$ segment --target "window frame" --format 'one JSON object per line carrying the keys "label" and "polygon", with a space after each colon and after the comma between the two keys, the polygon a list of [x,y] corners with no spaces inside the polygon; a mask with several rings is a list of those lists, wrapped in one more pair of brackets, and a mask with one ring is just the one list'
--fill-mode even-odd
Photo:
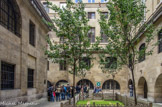
{"label": "window frame", "polygon": [[[36,70],[29,68],[28,69],[28,74],[27,78],[28,76],[27,81],[27,88],[34,88],[34,71]],[[31,72],[33,73],[29,75],[29,72]],[[30,80],[30,77],[32,77],[32,80]],[[32,86],[31,84],[32,82]]]}
{"label": "window frame", "polygon": [[21,23],[22,19],[21,18],[21,14],[18,6],[16,2],[17,1],[11,0],[0,0],[0,25],[2,26],[14,34],[19,37],[21,37],[21,25],[22,27]]}
{"label": "window frame", "polygon": [[[59,70],[62,71],[66,71],[67,69],[67,65],[66,60],[62,60],[61,62],[60,60],[59,66]],[[62,63],[62,61],[63,61],[63,62]]]}
{"label": "window frame", "polygon": [[[146,59],[146,54],[144,52],[143,56],[140,56],[139,54],[138,61],[139,63],[142,62]],[[144,47],[145,49],[145,43],[142,43],[139,48],[139,53]]]}
{"label": "window frame", "polygon": [[[158,53],[162,53],[162,28],[158,33],[158,39],[159,43],[158,48]],[[161,34],[161,35],[160,36],[160,34]],[[160,42],[160,40],[161,40],[161,41]]]}
{"label": "window frame", "polygon": [[[13,64],[8,63],[3,61],[1,61],[1,88],[0,90],[11,90],[15,88],[15,70],[16,66]],[[6,79],[8,80],[4,80],[5,77],[3,77],[3,73],[4,75],[6,73],[10,73],[6,75],[8,76],[7,77],[11,78],[10,79],[9,81],[8,78]],[[4,82],[8,82],[6,83],[10,82],[12,83],[6,84],[2,84]],[[10,70],[10,71],[7,70],[11,69]],[[6,67],[8,68],[3,68]],[[4,69],[6,70],[3,70]],[[5,86],[6,85],[6,88]]]}
{"label": "window frame", "polygon": [[[88,19],[92,19],[96,19],[96,13],[94,12],[88,12]],[[94,14],[94,18],[93,18],[92,14]]]}
{"label": "window frame", "polygon": [[91,27],[88,33],[88,37],[91,43],[94,43],[95,41],[95,36],[96,30],[95,32],[95,27]]}
{"label": "window frame", "polygon": [[[29,44],[33,46],[34,48],[36,45],[36,27],[34,23],[30,20],[29,25]],[[33,30],[32,28],[33,26]]]}

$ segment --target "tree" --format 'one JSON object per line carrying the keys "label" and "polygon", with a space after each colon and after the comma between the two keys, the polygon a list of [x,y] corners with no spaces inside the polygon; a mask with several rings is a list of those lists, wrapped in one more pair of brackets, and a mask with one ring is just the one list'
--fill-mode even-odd
{"label": "tree", "polygon": [[[138,63],[138,59],[144,58],[146,54],[147,55],[151,55],[152,53],[153,48],[148,49],[148,45],[150,45],[150,43],[154,38],[153,34],[152,36],[153,28],[152,23],[144,23],[145,16],[144,12],[146,7],[144,3],[139,0],[111,0],[107,3],[108,15],[109,13],[108,19],[105,19],[103,15],[102,16],[101,11],[99,11],[101,18],[99,21],[100,25],[101,28],[103,32],[107,37],[108,43],[105,47],[106,48],[102,48],[102,52],[108,54],[112,57],[118,58],[117,63],[117,68],[120,68],[125,65],[128,67],[132,75],[133,84],[134,92],[135,105],[137,105],[136,91],[134,75],[134,68],[136,63]],[[139,50],[137,46],[137,45],[140,40],[142,36],[144,36],[145,38],[145,46]],[[137,31],[141,32],[144,34],[141,36],[137,35]],[[151,43],[152,47],[156,45],[152,44]]]}
{"label": "tree", "polygon": [[[49,50],[48,48],[45,53],[48,57],[48,58],[52,60],[53,63],[59,63],[65,60],[68,65],[68,69],[69,73],[73,74],[73,89],[75,86],[75,76],[80,72],[84,70],[89,70],[91,66],[87,65],[86,62],[85,62],[81,60],[85,57],[92,58],[92,53],[88,51],[92,50],[91,49],[91,44],[89,39],[88,36],[90,28],[90,26],[88,26],[88,21],[87,14],[84,10],[85,7],[83,3],[81,2],[74,4],[71,0],[67,0],[66,3],[67,4],[66,7],[61,7],[63,8],[58,7],[50,2],[48,2],[48,7],[55,11],[56,14],[52,20],[53,23],[45,22],[49,25],[50,25],[53,31],[56,32],[56,36],[61,40],[60,42],[56,41],[51,41],[48,37],[47,41],[49,46]],[[73,105],[75,105],[75,90],[73,90],[73,96],[74,94],[73,101]]]}
{"label": "tree", "polygon": [[99,65],[102,70],[103,73],[107,74],[107,77],[112,76],[113,80],[113,100],[115,100],[114,95],[114,81],[115,75],[120,71],[116,70],[117,68],[117,59],[114,57],[107,57],[109,56],[105,53],[101,53],[99,54],[100,62],[99,60],[100,64],[101,65]]}

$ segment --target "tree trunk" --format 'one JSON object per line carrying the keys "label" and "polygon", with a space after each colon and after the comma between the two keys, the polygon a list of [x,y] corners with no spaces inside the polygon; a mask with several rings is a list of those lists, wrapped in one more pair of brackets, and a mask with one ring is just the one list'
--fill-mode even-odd
{"label": "tree trunk", "polygon": [[133,84],[133,89],[134,95],[134,99],[135,103],[134,101],[135,105],[137,105],[137,101],[136,92],[135,82],[134,75],[134,71],[135,70],[131,69],[132,76]]}
{"label": "tree trunk", "polygon": [[75,106],[75,79],[76,67],[76,60],[74,58],[74,62],[73,67],[74,67],[73,72],[73,106]]}
{"label": "tree trunk", "polygon": [[114,74],[113,76],[113,102],[114,100]]}
{"label": "tree trunk", "polygon": [[82,79],[82,85],[83,89],[82,93],[83,99],[84,101],[84,86],[83,88],[84,84],[83,77]]}

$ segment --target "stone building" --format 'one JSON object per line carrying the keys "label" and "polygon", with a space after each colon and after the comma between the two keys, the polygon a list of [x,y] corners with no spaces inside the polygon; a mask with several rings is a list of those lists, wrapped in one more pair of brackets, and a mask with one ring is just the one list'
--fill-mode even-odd
{"label": "stone building", "polygon": [[[162,41],[159,45],[154,48],[154,51],[152,56],[148,56],[141,61],[139,61],[139,63],[135,65],[135,79],[138,97],[142,99],[154,102],[158,102],[162,103]],[[162,6],[162,1],[160,0],[142,0],[146,5],[147,9],[145,11],[145,15],[145,19],[143,23],[149,23],[147,22],[152,21],[154,22],[155,30],[154,34],[155,36],[154,40],[150,45],[149,47],[151,48],[151,44],[155,43],[162,38]],[[92,31],[94,35],[94,37],[97,36],[102,36],[100,33],[100,27],[98,23],[98,20],[100,17],[96,9],[100,9],[106,16],[107,12],[107,11],[105,2],[109,1],[101,0],[82,0],[85,5],[85,11],[88,13],[89,23],[92,27]],[[84,79],[85,83],[90,85],[91,89],[95,86],[97,82],[100,82],[102,88],[107,90],[110,91],[113,89],[111,88],[112,82],[112,77],[107,77],[106,74],[102,73],[101,68],[100,70],[98,61],[99,59],[97,54],[94,54],[97,60],[91,60],[91,61],[94,65],[87,73],[86,77]],[[57,64],[49,63],[49,69],[47,75],[48,81],[49,83],[53,83],[57,85],[60,83],[69,82],[72,86],[72,77],[66,70],[67,68],[62,65]],[[131,76],[130,72],[127,71],[129,71],[126,67],[122,67],[124,68],[115,76],[116,91],[117,91],[123,94],[128,94],[129,90],[128,85],[132,83]],[[142,39],[135,45],[140,48],[145,41],[145,39],[144,32],[137,31],[138,36]],[[58,6],[63,7],[61,6],[66,6],[66,1],[64,0],[50,0],[52,3]],[[47,7],[45,0],[41,0],[41,1],[49,15],[52,19],[55,13]],[[59,41],[59,38],[56,38],[55,34],[56,33],[52,32],[50,34],[50,38]],[[108,43],[107,42],[103,35],[103,40],[101,44],[103,46]],[[77,77],[76,80],[76,84],[79,84],[82,79],[82,78]],[[95,39],[92,38],[92,42],[95,42]],[[74,2],[76,3],[80,0],[76,0]],[[146,12],[148,9],[150,11]]]}
{"label": "stone building", "polygon": [[47,70],[47,59],[44,54],[44,50],[46,47],[46,41],[45,39],[46,35],[50,30],[48,26],[42,21],[42,17],[43,18],[48,21],[50,21],[50,19],[39,0],[0,0],[0,72],[0,102],[4,101],[7,102],[15,102],[24,101],[22,102],[31,101],[46,96],[46,84],[47,74],[46,76]]}

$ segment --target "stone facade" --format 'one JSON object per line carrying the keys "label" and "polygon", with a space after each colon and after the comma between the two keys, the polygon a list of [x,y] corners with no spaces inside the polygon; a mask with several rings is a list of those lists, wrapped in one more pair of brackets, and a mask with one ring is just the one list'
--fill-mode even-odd
{"label": "stone facade", "polygon": [[[144,88],[149,93],[145,92],[147,95],[145,96],[147,100],[154,102],[162,102],[162,53],[158,53],[158,47],[157,45],[154,49],[153,55],[151,56],[146,56],[146,59],[140,63],[136,64],[135,67],[135,80],[137,91],[138,97],[140,98],[144,98]],[[154,34],[155,36],[154,40],[150,45],[149,47],[151,48],[151,44],[155,43],[158,39],[158,35],[157,31],[159,31],[162,27],[162,19],[161,15],[162,5],[160,0],[144,0],[147,8],[146,11],[148,11],[146,14],[145,22],[152,20],[154,21],[155,30]],[[84,2],[86,5],[86,9],[85,7],[86,12],[95,12],[96,19],[90,19],[89,24],[90,25],[95,28],[95,36],[100,36],[100,28],[98,23],[99,15],[97,12],[97,8],[103,11],[107,11],[106,6],[105,8],[105,3],[99,3],[102,1],[98,0],[95,0],[95,3],[88,3],[88,0],[83,0],[83,4]],[[112,77],[108,77],[103,73],[99,67],[98,59],[99,61],[98,54],[94,54],[97,60],[91,61],[95,64],[94,65],[87,73],[86,77],[85,78],[93,83],[93,85],[96,85],[96,82],[101,82],[101,87],[105,81],[111,79],[112,79]],[[59,81],[61,80],[65,80],[71,84],[72,86],[72,75],[70,74],[66,71],[60,71],[59,69],[59,65],[57,64],[50,63],[50,68],[47,75],[48,81],[55,84]],[[120,72],[116,75],[115,79],[120,85],[120,91],[116,90],[124,94],[125,93],[129,94],[128,84],[131,79],[131,74],[127,68],[123,67]],[[145,38],[143,34],[139,33],[141,40],[136,44],[138,48],[142,43],[146,42],[145,41]],[[59,6],[66,1],[63,0],[50,0],[52,3],[57,5],[58,6]],[[56,38],[55,34],[51,32],[50,37],[55,40],[59,40],[60,39]],[[53,19],[52,15],[55,14],[52,10],[49,10],[49,16]],[[76,79],[76,83],[80,80],[82,79],[78,77]],[[101,43],[101,45],[105,46],[105,43]],[[42,0],[40,1],[44,2],[46,1]]]}
{"label": "stone facade", "polygon": [[[24,101],[24,102],[33,100],[46,96],[46,91],[47,83],[46,85],[47,74],[46,76],[47,70],[47,59],[45,55],[44,54],[44,50],[46,47],[46,42],[45,37],[49,30],[48,26],[43,23],[42,18],[42,17],[38,11],[45,11],[42,7],[42,9],[36,9],[37,7],[34,3],[35,0],[32,1],[28,0],[11,0],[14,2],[13,7],[17,7],[19,10],[21,17],[20,19],[21,23],[20,27],[21,29],[20,34],[21,36],[19,37],[4,27],[0,25],[0,69],[2,69],[1,64],[3,62],[11,64],[15,65],[14,66],[14,85],[13,89],[9,89],[5,90],[6,89],[1,89],[1,85],[0,86],[0,101],[4,101],[8,102],[12,101],[13,102]],[[32,21],[35,25],[35,46],[30,45],[29,42],[29,22]],[[34,69],[34,83],[33,88],[27,88],[28,76],[28,68]],[[0,72],[1,78],[0,76],[0,80],[4,75]],[[1,83],[3,81],[0,81],[0,85]],[[45,17],[48,18],[48,15]]]}

